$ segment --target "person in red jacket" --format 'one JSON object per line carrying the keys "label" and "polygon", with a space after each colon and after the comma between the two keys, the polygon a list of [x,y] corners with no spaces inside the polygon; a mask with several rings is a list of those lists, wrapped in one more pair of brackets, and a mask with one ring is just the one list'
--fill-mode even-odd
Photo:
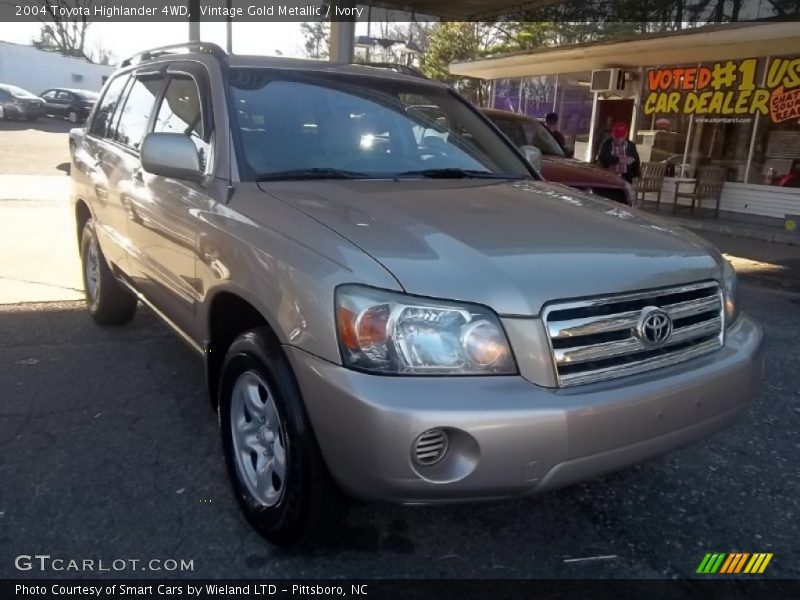
{"label": "person in red jacket", "polygon": [[612,126],[611,136],[601,144],[598,156],[598,162],[600,166],[618,174],[622,178],[631,183],[640,176],[640,159],[635,144],[627,139],[628,127],[624,122],[617,122]]}
{"label": "person in red jacket", "polygon": [[779,186],[796,188],[800,186],[800,159],[795,159],[792,163],[789,172],[780,179],[777,184]]}

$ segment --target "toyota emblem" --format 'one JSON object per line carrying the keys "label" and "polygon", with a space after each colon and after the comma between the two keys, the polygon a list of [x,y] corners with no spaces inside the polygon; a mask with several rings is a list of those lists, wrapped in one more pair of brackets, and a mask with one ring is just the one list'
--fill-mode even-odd
{"label": "toyota emblem", "polygon": [[647,306],[642,311],[640,319],[637,328],[637,335],[642,342],[647,346],[652,347],[659,347],[664,345],[670,338],[672,334],[673,328],[672,320],[668,313],[662,309],[654,306]]}

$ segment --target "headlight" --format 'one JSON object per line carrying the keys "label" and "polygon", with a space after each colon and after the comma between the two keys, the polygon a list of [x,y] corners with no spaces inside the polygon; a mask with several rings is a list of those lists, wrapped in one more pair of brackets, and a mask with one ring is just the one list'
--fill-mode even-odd
{"label": "headlight", "polygon": [[726,324],[728,327],[735,322],[739,315],[738,285],[736,272],[732,265],[726,260],[723,267],[723,288],[725,308]]}
{"label": "headlight", "polygon": [[367,371],[394,374],[480,375],[485,374],[515,374],[517,369],[506,335],[496,315],[486,307],[428,299],[356,285],[345,285],[336,290],[336,322],[339,345],[345,366]]}

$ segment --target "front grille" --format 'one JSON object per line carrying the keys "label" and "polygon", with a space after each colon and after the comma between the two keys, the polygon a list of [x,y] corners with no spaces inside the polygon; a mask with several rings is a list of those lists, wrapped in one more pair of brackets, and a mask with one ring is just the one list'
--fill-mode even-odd
{"label": "front grille", "polygon": [[[550,341],[558,384],[563,387],[616,378],[672,365],[719,349],[723,344],[724,316],[722,293],[717,283],[712,281],[630,294],[555,303],[546,306],[543,315]],[[672,322],[672,333],[659,345],[653,344],[642,331],[641,324],[644,315],[654,307],[659,308],[668,314]]]}

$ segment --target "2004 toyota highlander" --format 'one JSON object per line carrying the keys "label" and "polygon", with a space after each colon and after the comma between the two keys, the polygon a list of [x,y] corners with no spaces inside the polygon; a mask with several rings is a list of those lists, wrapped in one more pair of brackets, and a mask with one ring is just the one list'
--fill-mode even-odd
{"label": "2004 toyota highlander", "polygon": [[[732,423],[743,411],[761,375],[761,329],[738,308],[735,273],[715,249],[699,239],[618,204],[540,180],[521,152],[472,106],[445,85],[375,68],[274,58],[230,56],[211,44],[161,48],[130,59],[107,83],[84,130],[71,132],[73,197],[89,313],[101,325],[130,321],[139,299],[152,308],[203,357],[233,489],[248,521],[268,539],[285,545],[309,539],[333,527],[351,498],[414,504],[509,498],[547,490],[629,465],[703,437]],[[419,107],[438,106],[436,120]]]}

